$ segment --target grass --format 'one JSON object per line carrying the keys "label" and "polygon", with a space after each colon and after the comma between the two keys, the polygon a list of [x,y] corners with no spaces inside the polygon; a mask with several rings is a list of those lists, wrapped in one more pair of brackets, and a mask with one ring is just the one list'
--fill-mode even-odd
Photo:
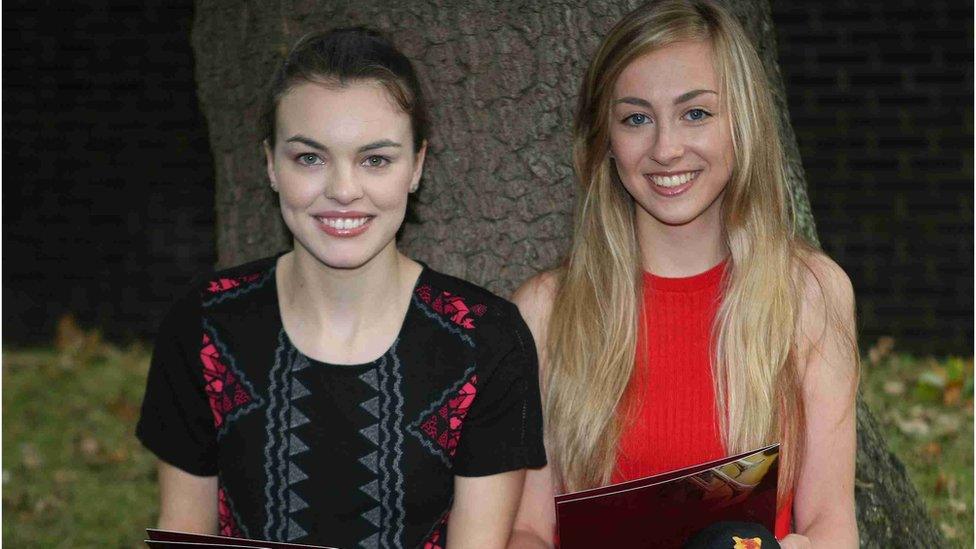
{"label": "grass", "polygon": [[890,448],[905,464],[911,477],[927,505],[934,521],[951,544],[958,547],[973,547],[973,450],[973,359],[954,357],[938,360],[931,358],[919,359],[908,355],[891,352],[893,341],[883,338],[869,353],[864,362],[862,377],[862,394],[881,424]]}
{"label": "grass", "polygon": [[[102,342],[97,333],[80,331],[70,319],[63,320],[53,348],[3,349],[3,544],[9,547],[142,547],[143,529],[155,523],[157,512],[154,459],[133,436],[148,367],[148,350],[139,344],[121,348]],[[892,352],[892,342],[883,340],[865,357],[862,385],[864,396],[880,420],[893,450],[901,457],[929,507],[934,520],[954,546],[973,547],[973,358],[921,359]]]}
{"label": "grass", "polygon": [[96,334],[85,334],[67,324],[55,349],[3,350],[3,492],[3,546],[15,547],[144,547],[142,529],[154,523],[157,512],[154,458],[141,448],[133,434],[148,368],[148,351],[137,344],[123,350],[101,342]]}

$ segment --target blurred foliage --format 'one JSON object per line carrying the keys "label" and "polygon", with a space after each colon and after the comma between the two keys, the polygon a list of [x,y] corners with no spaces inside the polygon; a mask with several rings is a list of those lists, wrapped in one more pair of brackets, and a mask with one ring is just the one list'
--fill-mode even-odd
{"label": "blurred foliage", "polygon": [[154,458],[143,449],[133,435],[148,369],[148,350],[138,343],[121,349],[102,340],[98,331],[83,332],[69,316],[60,320],[54,348],[14,350],[4,348],[2,409],[3,417],[2,479],[3,545],[9,547],[144,547],[142,529],[155,523],[157,512]]}
{"label": "blurred foliage", "polygon": [[935,522],[949,541],[960,547],[973,547],[973,358],[950,357],[939,360],[932,358],[918,358],[896,352],[894,339],[882,337],[869,351],[862,365],[861,389],[864,397],[881,424],[890,447],[903,462],[925,501]]}
{"label": "blurred foliage", "polygon": [[[122,348],[104,341],[97,331],[82,331],[69,316],[60,320],[53,349],[3,349],[3,544],[12,547],[142,547],[143,529],[156,523],[157,509],[154,459],[133,436],[148,367],[149,351],[139,343]],[[961,547],[973,547],[973,358],[919,358],[897,353],[893,339],[883,337],[867,354],[863,362],[862,393],[881,422],[892,450],[903,460],[943,533]]]}

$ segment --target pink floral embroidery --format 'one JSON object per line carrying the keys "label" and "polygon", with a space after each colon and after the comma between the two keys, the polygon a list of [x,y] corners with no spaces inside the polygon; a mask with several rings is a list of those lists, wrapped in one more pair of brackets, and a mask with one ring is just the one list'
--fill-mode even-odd
{"label": "pink floral embroidery", "polygon": [[242,537],[241,533],[235,522],[229,506],[226,494],[224,489],[220,488],[218,492],[219,533],[221,536],[236,537]]}
{"label": "pink floral embroidery", "polygon": [[429,304],[431,301],[431,297],[432,291],[429,285],[424,285],[419,287],[416,291],[417,296],[424,302]]}
{"label": "pink floral embroidery", "polygon": [[223,423],[224,416],[236,408],[252,401],[252,397],[233,373],[222,361],[219,352],[216,347],[211,341],[206,332],[203,336],[203,345],[200,353],[205,383],[205,389],[214,418],[215,427],[219,429]]}
{"label": "pink floral embroidery", "polygon": [[461,296],[453,295],[449,292],[443,291],[435,298],[433,289],[428,285],[423,285],[416,290],[416,294],[421,300],[430,305],[432,309],[438,313],[449,317],[452,322],[464,328],[469,330],[474,328],[473,319],[469,313],[479,317],[484,315],[488,308],[483,304],[477,304],[469,307]]}
{"label": "pink floral embroidery", "polygon": [[459,390],[457,395],[452,398],[421,424],[420,429],[437,443],[449,456],[453,457],[460,439],[463,422],[470,407],[475,400],[477,389],[477,375],[473,375]]}
{"label": "pink floral embroidery", "polygon": [[210,281],[208,286],[207,291],[214,294],[221,293],[238,287],[244,284],[254,282],[260,277],[260,273],[255,273],[233,278],[220,278]]}
{"label": "pink floral embroidery", "polygon": [[444,528],[449,517],[449,511],[441,519],[425,541],[424,544],[424,549],[444,549]]}

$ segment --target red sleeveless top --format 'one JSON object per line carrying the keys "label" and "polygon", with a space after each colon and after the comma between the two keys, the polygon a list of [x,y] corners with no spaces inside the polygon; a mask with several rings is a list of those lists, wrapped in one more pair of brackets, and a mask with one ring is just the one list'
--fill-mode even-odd
{"label": "red sleeveless top", "polygon": [[[718,429],[713,380],[710,362],[710,339],[712,327],[720,301],[721,283],[727,263],[723,262],[703,273],[685,278],[666,278],[644,273],[643,310],[650,312],[641,316],[632,396],[641,405],[631,409],[619,442],[617,464],[611,482],[622,482],[722,458],[727,455]],[[791,532],[792,496],[777,512],[775,537],[782,538]]]}

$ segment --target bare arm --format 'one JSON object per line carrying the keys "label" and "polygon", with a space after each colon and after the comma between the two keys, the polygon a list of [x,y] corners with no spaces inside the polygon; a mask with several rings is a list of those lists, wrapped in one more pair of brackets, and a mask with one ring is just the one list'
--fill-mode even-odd
{"label": "bare arm", "polygon": [[159,528],[164,529],[197,533],[216,534],[218,529],[217,490],[217,476],[202,477],[190,474],[176,467],[160,461],[158,467],[158,474],[160,490],[160,507]]}
{"label": "bare arm", "polygon": [[525,473],[523,469],[481,477],[467,477],[455,476],[454,501],[448,521],[446,549],[459,549],[468,548],[479,549],[504,548],[508,541],[517,507]]}
{"label": "bare arm", "polygon": [[857,365],[853,292],[849,278],[834,262],[824,256],[818,255],[810,258],[799,322],[800,358],[804,361],[803,382],[806,421],[805,430],[805,452],[795,492],[794,519],[797,533],[781,540],[783,548],[826,547],[858,547],[858,535],[854,507],[854,483],[856,443],[855,396],[857,381]]}
{"label": "bare arm", "polygon": [[[555,512],[553,498],[556,492],[550,466],[546,466],[540,469],[527,470],[522,494],[509,545],[510,549],[546,548],[553,547],[555,528]],[[541,377],[546,369],[546,346],[545,331],[555,293],[555,276],[550,273],[543,273],[530,279],[517,290],[512,299],[519,309],[534,338],[539,356],[539,369]]]}
{"label": "bare arm", "polygon": [[549,465],[541,469],[529,470],[526,475],[520,503],[508,548],[513,549],[552,548],[555,532],[555,512],[553,499],[555,492]]}

